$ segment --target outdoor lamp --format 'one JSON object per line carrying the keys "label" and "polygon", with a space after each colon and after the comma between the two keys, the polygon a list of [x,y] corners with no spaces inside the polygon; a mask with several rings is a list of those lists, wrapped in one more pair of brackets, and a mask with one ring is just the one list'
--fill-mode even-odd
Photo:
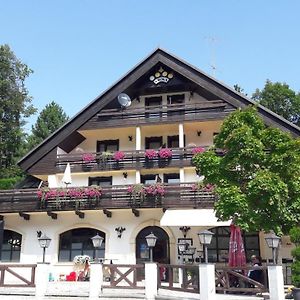
{"label": "outdoor lamp", "polygon": [[155,247],[156,242],[158,238],[153,234],[153,232],[150,233],[150,234],[145,237],[147,244],[150,250],[150,262],[153,262],[153,247]]}
{"label": "outdoor lamp", "polygon": [[43,248],[43,261],[41,262],[45,263],[45,254],[46,248],[48,248],[50,244],[51,240],[51,238],[50,238],[44,234],[42,236],[38,238],[38,241],[41,248]]}
{"label": "outdoor lamp", "polygon": [[104,239],[105,238],[101,237],[97,232],[97,235],[91,238],[93,245],[95,249],[95,260],[97,263],[99,259],[98,256],[98,248],[99,250],[101,246]]}
{"label": "outdoor lamp", "polygon": [[212,236],[215,234],[207,230],[205,230],[200,232],[199,231],[198,235],[200,243],[204,245],[205,259],[205,263],[208,263],[208,258],[207,245],[211,244]]}
{"label": "outdoor lamp", "polygon": [[274,232],[271,233],[265,236],[265,240],[268,246],[268,247],[272,249],[273,263],[274,264],[276,264],[276,249],[279,247],[280,237],[276,236]]}

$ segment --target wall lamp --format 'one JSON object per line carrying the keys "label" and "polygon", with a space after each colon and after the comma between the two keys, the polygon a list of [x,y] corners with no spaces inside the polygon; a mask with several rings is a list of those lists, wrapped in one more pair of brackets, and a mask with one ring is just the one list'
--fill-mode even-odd
{"label": "wall lamp", "polygon": [[126,178],[127,180],[128,174],[127,172],[123,172],[123,176],[125,180]]}
{"label": "wall lamp", "polygon": [[118,238],[120,238],[122,237],[123,230],[124,232],[126,230],[126,228],[120,226],[116,228],[115,227],[115,231],[117,231],[118,235],[117,234]]}
{"label": "wall lamp", "polygon": [[187,234],[187,232],[192,228],[187,226],[183,226],[178,229],[182,232],[184,238],[186,238]]}
{"label": "wall lamp", "polygon": [[134,136],[130,135],[129,134],[128,139],[130,142],[133,141],[133,137]]}
{"label": "wall lamp", "polygon": [[197,130],[197,136],[199,136],[200,137],[202,133],[202,131],[201,130]]}

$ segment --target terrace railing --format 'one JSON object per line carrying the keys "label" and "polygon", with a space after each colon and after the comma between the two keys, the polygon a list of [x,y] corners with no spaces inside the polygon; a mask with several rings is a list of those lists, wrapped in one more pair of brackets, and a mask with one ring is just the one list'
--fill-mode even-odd
{"label": "terrace railing", "polygon": [[[132,169],[153,168],[176,167],[190,166],[192,164],[191,160],[193,156],[193,148],[187,147],[185,148],[172,148],[172,157],[168,159],[161,159],[157,157],[153,159],[149,159],[145,158],[145,150],[135,151],[122,151],[125,156],[120,162],[113,159],[113,152],[110,156],[106,152],[102,153],[98,152],[90,153],[90,157],[94,158],[87,162],[83,160],[83,154],[61,154],[57,156],[56,164],[57,170],[63,172],[65,169],[67,163],[70,163],[72,172],[93,171],[111,170]],[[209,146],[204,146],[206,150]]]}
{"label": "terrace railing", "polygon": [[189,121],[202,119],[218,119],[224,115],[228,114],[225,103],[221,100],[214,100],[201,103],[193,104],[180,103],[176,104],[161,105],[138,108],[131,108],[123,110],[119,109],[105,109],[98,113],[92,122],[87,123],[82,129],[93,128],[99,128],[113,126],[122,126],[147,123],[145,124],[160,122],[158,123],[166,122],[184,120]]}
{"label": "terrace railing", "polygon": [[[118,209],[152,208],[157,207],[166,209],[171,208],[212,208],[215,201],[215,194],[210,191],[206,191],[195,188],[195,183],[184,183],[180,184],[163,184],[164,191],[163,195],[145,195],[134,194],[129,192],[129,185],[119,185],[102,187],[101,192],[101,196],[94,196],[88,193],[66,193],[67,189],[50,189],[54,193],[50,193],[46,200],[41,197],[41,190],[35,189],[13,190],[0,191],[0,213],[11,212],[57,211],[70,211],[98,209]],[[73,189],[87,189],[90,187],[77,187]]]}

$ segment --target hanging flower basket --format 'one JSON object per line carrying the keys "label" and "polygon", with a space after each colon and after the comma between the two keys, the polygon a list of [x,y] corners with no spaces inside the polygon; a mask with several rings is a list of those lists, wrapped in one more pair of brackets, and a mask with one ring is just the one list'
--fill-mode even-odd
{"label": "hanging flower basket", "polygon": [[151,160],[155,159],[156,157],[157,159],[158,154],[156,150],[152,149],[147,149],[146,151],[145,149],[145,154],[144,154],[146,159]]}
{"label": "hanging flower basket", "polygon": [[125,156],[125,153],[121,151],[118,151],[114,153],[113,158],[114,160],[118,162],[124,160]]}

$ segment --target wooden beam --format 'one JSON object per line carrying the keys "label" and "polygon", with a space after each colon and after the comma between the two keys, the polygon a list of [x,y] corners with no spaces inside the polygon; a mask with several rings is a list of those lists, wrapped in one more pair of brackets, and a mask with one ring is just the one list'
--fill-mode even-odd
{"label": "wooden beam", "polygon": [[47,215],[51,217],[51,218],[56,220],[57,218],[57,214],[50,211],[47,211]]}
{"label": "wooden beam", "polygon": [[79,218],[83,219],[85,217],[85,213],[84,213],[80,211],[75,211],[75,214],[78,215]]}
{"label": "wooden beam", "polygon": [[106,218],[111,218],[112,216],[112,212],[107,210],[108,209],[103,209],[103,213],[108,217]]}
{"label": "wooden beam", "polygon": [[19,212],[19,216],[23,218],[25,219],[23,220],[28,220],[26,221],[30,220],[30,215],[22,212]]}
{"label": "wooden beam", "polygon": [[139,217],[140,216],[140,212],[136,209],[133,208],[132,210],[132,214],[133,213],[135,217]]}

